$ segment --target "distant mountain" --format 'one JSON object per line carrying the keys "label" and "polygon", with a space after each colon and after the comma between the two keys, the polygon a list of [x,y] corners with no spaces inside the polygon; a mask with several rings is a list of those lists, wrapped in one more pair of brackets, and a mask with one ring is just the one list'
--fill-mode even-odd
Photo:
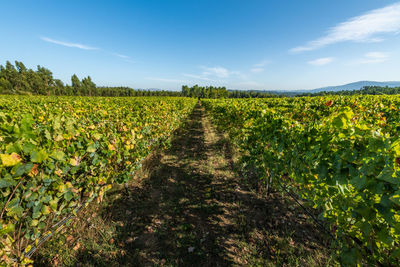
{"label": "distant mountain", "polygon": [[369,86],[392,87],[400,87],[400,81],[377,82],[375,82],[377,81],[357,81],[359,82],[355,82],[343,85],[337,86],[331,86],[325,87],[309,90],[300,90],[302,91],[306,91],[312,93],[320,92],[325,91],[332,91],[353,90],[357,90],[361,89],[365,86]]}

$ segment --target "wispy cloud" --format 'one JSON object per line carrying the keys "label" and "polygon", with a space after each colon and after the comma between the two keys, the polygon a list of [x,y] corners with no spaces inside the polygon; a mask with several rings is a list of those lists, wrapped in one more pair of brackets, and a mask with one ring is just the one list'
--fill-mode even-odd
{"label": "wispy cloud", "polygon": [[332,57],[326,57],[322,58],[319,58],[314,60],[308,61],[308,65],[309,64],[316,66],[319,66],[326,65],[334,61],[334,58]]}
{"label": "wispy cloud", "polygon": [[195,79],[208,81],[212,81],[212,79],[205,77],[201,75],[197,75],[184,73],[182,75],[186,77]]}
{"label": "wispy cloud", "polygon": [[261,62],[253,65],[253,67],[257,68],[258,67],[263,67],[272,62],[268,61],[270,60],[265,60]]}
{"label": "wispy cloud", "polygon": [[116,53],[112,53],[113,55],[123,59],[131,59],[129,56],[121,54]]}
{"label": "wispy cloud", "polygon": [[94,47],[77,43],[66,42],[53,39],[46,37],[40,37],[40,39],[47,42],[56,44],[68,47],[77,48],[85,50],[98,50],[99,48]]}
{"label": "wispy cloud", "polygon": [[260,73],[264,71],[265,69],[264,67],[271,62],[269,60],[265,60],[261,62],[253,65],[253,66],[250,70],[250,72],[255,73]]}
{"label": "wispy cloud", "polygon": [[309,42],[305,45],[296,47],[290,50],[292,52],[298,52],[314,50],[331,44],[350,41],[353,42],[375,42],[384,41],[380,35],[392,33],[392,34],[396,34],[400,32],[400,2],[394,4],[378,9],[373,10],[362,15],[350,19],[337,25],[329,30],[325,36]]}
{"label": "wispy cloud", "polygon": [[202,66],[203,71],[202,76],[215,76],[221,78],[226,78],[231,75],[231,72],[227,69],[223,67],[218,66],[214,67],[208,67]]}
{"label": "wispy cloud", "polygon": [[178,83],[188,83],[188,81],[181,80],[177,79],[161,78],[153,77],[147,77],[144,79],[148,80],[159,81],[163,82]]}
{"label": "wispy cloud", "polygon": [[369,64],[380,63],[384,62],[388,60],[389,56],[387,53],[381,52],[370,52],[365,54],[363,59],[359,61],[359,63],[364,64]]}
{"label": "wispy cloud", "polygon": [[216,80],[221,79],[225,79],[233,77],[243,77],[242,73],[238,71],[232,71],[220,66],[210,67],[204,66],[200,66],[200,67],[203,71],[199,74],[190,74],[184,73],[182,74],[183,76],[195,79],[216,82]]}
{"label": "wispy cloud", "polygon": [[46,37],[40,37],[40,39],[46,42],[55,44],[67,47],[77,48],[85,50],[99,50],[105,53],[110,54],[124,60],[125,61],[131,63],[136,63],[128,56],[123,54],[110,52],[100,48],[81,44],[79,43],[66,42]]}
{"label": "wispy cloud", "polygon": [[250,69],[250,72],[255,73],[260,73],[264,71],[264,68],[259,67],[255,67],[255,68]]}
{"label": "wispy cloud", "polygon": [[115,53],[110,53],[113,55],[124,60],[125,61],[131,63],[135,63],[135,61],[130,58],[132,57],[123,54]]}

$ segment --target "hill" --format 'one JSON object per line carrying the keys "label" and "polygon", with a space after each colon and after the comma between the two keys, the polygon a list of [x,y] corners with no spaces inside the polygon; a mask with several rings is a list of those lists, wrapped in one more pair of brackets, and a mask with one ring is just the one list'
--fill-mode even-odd
{"label": "hill", "polygon": [[349,83],[344,85],[334,86],[323,87],[310,90],[307,90],[307,92],[311,92],[311,93],[327,91],[328,92],[336,91],[351,90],[357,90],[361,89],[365,86],[393,87],[399,87],[400,85],[400,81],[376,82],[378,81],[359,81],[357,82]]}

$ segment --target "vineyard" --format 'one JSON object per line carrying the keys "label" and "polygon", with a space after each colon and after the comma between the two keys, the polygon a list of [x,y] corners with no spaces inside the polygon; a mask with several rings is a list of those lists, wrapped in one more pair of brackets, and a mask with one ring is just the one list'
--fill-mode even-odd
{"label": "vineyard", "polygon": [[31,261],[27,258],[40,240],[51,234],[56,228],[57,222],[73,214],[93,200],[101,201],[104,194],[114,183],[125,183],[140,166],[141,162],[155,146],[166,145],[172,133],[192,109],[196,101],[192,99],[162,98],[91,98],[69,97],[26,97],[2,96],[0,100],[0,154],[1,160],[0,171],[1,175],[0,184],[0,220],[1,248],[0,257],[7,265],[17,261],[25,263]]}
{"label": "vineyard", "polygon": [[341,256],[344,264],[353,264],[367,258],[370,264],[397,265],[400,261],[400,114],[399,106],[400,98],[387,96],[376,97],[370,96],[362,96],[347,97],[339,96],[335,97],[268,99],[270,100],[202,100],[204,104],[221,130],[228,131],[232,139],[242,149],[244,164],[256,169],[259,177],[267,186],[292,191],[314,208],[320,211],[320,218],[329,222],[330,230],[341,242]]}
{"label": "vineyard", "polygon": [[[205,108],[206,113],[219,132],[228,134],[230,142],[239,150],[241,167],[244,171],[252,171],[256,183],[263,183],[267,192],[278,191],[292,194],[308,209],[319,214],[317,220],[339,244],[336,252],[343,265],[367,264],[387,266],[400,264],[400,96],[330,96],[324,97],[249,99],[202,99],[197,105]],[[168,147],[174,134],[193,113],[197,100],[190,98],[148,97],[138,98],[54,97],[0,96],[0,257],[3,264],[31,263],[30,257],[40,245],[58,231],[58,226],[92,202],[101,202],[106,192],[115,184],[123,184],[129,182],[144,160],[155,148]],[[184,153],[191,153],[186,143]],[[208,167],[206,162],[201,168]]]}

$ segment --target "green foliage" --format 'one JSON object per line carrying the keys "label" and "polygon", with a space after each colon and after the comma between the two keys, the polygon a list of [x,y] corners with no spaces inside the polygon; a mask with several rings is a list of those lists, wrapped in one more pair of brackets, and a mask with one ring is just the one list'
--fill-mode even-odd
{"label": "green foliage", "polygon": [[332,91],[326,92],[326,91],[315,93],[305,93],[298,95],[301,96],[314,96],[335,95],[393,95],[400,94],[400,87],[391,87],[385,86],[387,87],[373,86],[366,86],[361,89],[357,90],[350,90]]}
{"label": "green foliage", "polygon": [[22,256],[23,249],[38,242],[39,238],[51,231],[54,224],[81,206],[93,200],[101,201],[104,194],[115,183],[123,183],[131,178],[140,165],[140,161],[148,155],[154,147],[165,144],[174,130],[181,124],[182,119],[188,115],[196,103],[194,99],[180,98],[98,98],[0,96],[0,260],[0,264],[11,264],[14,257],[21,256],[24,263],[30,262]]}
{"label": "green foliage", "polygon": [[332,232],[343,242],[339,252],[345,265],[354,265],[365,261],[374,266],[378,262],[384,266],[400,264],[400,208],[399,204],[400,194],[400,96],[335,96],[331,97],[275,98],[257,100],[252,99],[230,100],[201,100],[203,104],[212,116],[214,121],[222,130],[227,131],[244,154],[243,163],[255,167],[260,178],[266,182],[271,180],[276,189],[282,183],[289,187],[311,206],[320,211],[320,218],[330,223]]}
{"label": "green foliage", "polygon": [[71,85],[65,85],[60,79],[54,79],[51,71],[41,66],[37,66],[37,70],[27,69],[22,62],[15,61],[15,67],[8,60],[5,67],[0,65],[0,94],[38,95],[54,95],[77,96],[162,96],[181,96],[180,92],[162,91],[137,90],[127,87],[97,87],[89,75],[81,80],[74,74],[71,78]]}
{"label": "green foliage", "polygon": [[224,98],[228,96],[228,92],[226,88],[224,87],[215,87],[211,86],[205,87],[201,87],[197,85],[192,86],[194,87],[189,87],[185,85],[183,86],[182,87],[182,94],[183,96],[200,98]]}

